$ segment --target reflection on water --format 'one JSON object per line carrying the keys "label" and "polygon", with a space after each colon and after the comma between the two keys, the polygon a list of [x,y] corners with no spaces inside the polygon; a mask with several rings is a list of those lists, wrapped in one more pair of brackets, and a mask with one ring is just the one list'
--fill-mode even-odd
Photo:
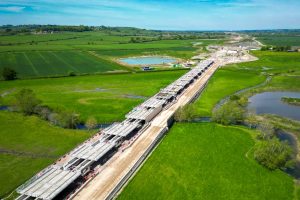
{"label": "reflection on water", "polygon": [[155,65],[160,64],[171,63],[176,62],[176,59],[168,57],[156,56],[148,56],[146,57],[136,57],[124,58],[120,59],[120,61],[130,65]]}
{"label": "reflection on water", "polygon": [[257,94],[253,96],[249,99],[250,102],[248,106],[248,110],[253,110],[258,114],[273,114],[289,118],[300,121],[300,106],[290,105],[281,101],[282,96],[283,97],[300,98],[300,93],[294,92],[262,92],[264,93]]}

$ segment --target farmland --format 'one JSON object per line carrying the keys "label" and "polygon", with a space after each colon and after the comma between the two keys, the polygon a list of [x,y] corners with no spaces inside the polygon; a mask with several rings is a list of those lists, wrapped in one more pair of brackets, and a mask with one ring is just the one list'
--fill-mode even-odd
{"label": "farmland", "polygon": [[253,32],[249,34],[251,34],[264,44],[266,45],[281,46],[300,46],[300,39],[299,30],[284,30],[280,31],[271,31],[263,32],[265,31],[259,32]]}
{"label": "farmland", "polygon": [[[115,71],[132,71],[129,68],[121,65],[116,62],[117,58],[135,55],[166,55],[173,56],[177,58],[188,59],[197,53],[196,52],[209,44],[220,44],[225,40],[221,39],[217,40],[201,39],[185,39],[181,40],[167,39],[155,41],[149,40],[148,42],[134,43],[130,41],[132,36],[128,35],[118,35],[101,31],[90,31],[81,33],[65,32],[50,34],[42,34],[38,35],[30,34],[4,36],[0,36],[0,69],[7,67],[11,68],[17,71],[19,78],[48,77],[67,76],[72,72],[78,75],[110,72]],[[155,37],[155,32],[150,36],[143,36],[147,39]],[[200,44],[195,46],[195,43]],[[133,32],[132,35],[137,34]]]}
{"label": "farmland", "polygon": [[102,72],[117,70],[125,69],[117,64],[110,61],[93,56],[86,52],[74,51],[27,51],[29,52],[7,53],[0,53],[0,66],[10,67],[16,70],[20,76],[18,77],[41,77],[54,76],[67,75],[71,72],[78,74]]}
{"label": "farmland", "polygon": [[292,178],[280,171],[270,171],[256,163],[251,156],[251,149],[254,143],[251,136],[255,135],[255,132],[243,128],[233,127],[225,127],[211,123],[190,124],[175,124],[175,125],[136,175],[125,188],[119,197],[119,199],[153,199],[293,199],[293,195],[294,187]]}
{"label": "farmland", "polygon": [[[183,74],[187,70],[178,70],[147,72],[139,72],[140,69],[121,65],[115,61],[122,57],[144,55],[167,55],[185,60],[201,52],[205,52],[205,46],[212,44],[222,44],[226,39],[168,39],[156,40],[160,33],[142,33],[141,36],[150,41],[136,43],[131,41],[133,37],[141,37],[136,33],[103,32],[102,31],[73,33],[69,32],[34,35],[0,36],[0,68],[7,67],[17,70],[19,80],[11,81],[1,81],[0,87],[1,105],[13,105],[16,93],[24,88],[32,89],[43,105],[48,106],[55,111],[64,109],[78,113],[82,123],[90,117],[95,117],[98,123],[109,123],[123,120],[125,114],[137,105]],[[294,187],[293,180],[281,171],[269,171],[255,162],[251,155],[256,132],[242,127],[225,127],[212,123],[187,124],[179,123],[174,126],[161,144],[121,194],[119,199],[193,199],[197,198],[210,199],[273,199],[293,199]],[[90,136],[92,132],[63,129],[53,126],[35,116],[23,116],[17,113],[0,111],[1,126],[0,159],[1,164],[0,185],[6,184],[0,190],[0,197],[4,196],[37,172]],[[217,71],[200,97],[195,103],[197,116],[211,116],[212,109],[223,98],[239,90],[262,83],[266,80],[267,75],[273,75],[273,80],[263,89],[299,90],[300,60],[300,53],[254,51],[253,54],[260,59],[257,61],[226,66]],[[89,75],[87,76],[61,77],[67,76],[72,72],[78,75]],[[152,178],[148,179],[150,173]]]}
{"label": "farmland", "polygon": [[67,130],[52,126],[46,122],[35,117],[25,117],[19,114],[1,111],[0,114],[0,138],[1,136],[0,145],[0,167],[1,171],[0,176],[0,198],[2,198],[36,173],[54,161],[59,157],[90,136],[91,133],[73,130]]}
{"label": "farmland", "polygon": [[184,70],[179,70],[175,71],[146,72],[131,74],[122,74],[102,75],[86,76],[68,77],[51,79],[18,80],[10,82],[2,82],[0,86],[0,94],[9,93],[3,97],[3,104],[8,105],[12,104],[14,99],[16,92],[23,88],[27,88],[32,89],[43,102],[44,105],[47,105],[54,109],[63,108],[74,111],[80,114],[80,119],[84,121],[90,116],[94,117],[100,122],[104,123],[118,121],[122,120],[126,113],[130,111],[135,106],[157,92],[163,87],[170,83],[181,75],[187,71]]}
{"label": "farmland", "polygon": [[258,40],[262,42],[262,43],[267,45],[284,46],[300,46],[300,36],[261,36],[263,37],[258,37]]}
{"label": "farmland", "polygon": [[[210,116],[213,108],[219,101],[229,95],[230,95],[239,90],[253,86],[262,83],[266,78],[266,74],[285,74],[296,75],[300,74],[300,53],[273,52],[269,52],[257,51],[252,53],[260,59],[253,62],[230,65],[220,69],[214,76],[211,80],[201,96],[196,102],[197,108],[197,114],[201,116]],[[286,85],[285,89],[290,89],[299,87],[295,84],[299,82],[294,80],[299,78],[296,77],[282,76],[275,76],[273,81],[271,83],[276,83],[282,88]],[[277,83],[281,79],[290,79],[290,81],[282,81],[279,83]],[[276,87],[279,89],[279,86]]]}

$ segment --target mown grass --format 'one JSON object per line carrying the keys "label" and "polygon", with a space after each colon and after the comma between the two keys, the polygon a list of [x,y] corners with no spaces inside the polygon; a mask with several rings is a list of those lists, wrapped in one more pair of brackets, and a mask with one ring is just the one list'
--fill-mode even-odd
{"label": "mown grass", "polygon": [[199,99],[195,102],[197,110],[196,111],[197,115],[202,116],[211,116],[212,110],[217,103],[224,98],[242,89],[257,85],[264,82],[268,73],[270,75],[275,75],[270,83],[266,86],[266,90],[274,90],[275,88],[278,90],[296,90],[300,88],[300,83],[298,74],[300,74],[300,53],[272,52],[254,51],[253,54],[259,58],[259,60],[252,62],[242,63],[226,66],[218,70],[209,82],[207,87],[204,91]]}
{"label": "mown grass", "polygon": [[0,145],[0,150],[11,151],[15,153],[4,153],[0,151],[0,197],[2,198],[43,168],[50,164],[60,156],[67,152],[83,141],[91,135],[90,133],[82,131],[68,130],[52,126],[48,123],[33,116],[31,117],[26,117],[16,113],[1,111],[0,114],[0,138],[1,136]]}
{"label": "mown grass", "polygon": [[187,71],[184,70],[177,71],[173,71],[151,72],[127,74],[99,75],[44,79],[24,80],[11,81],[9,82],[2,81],[0,85],[0,94],[9,93],[3,97],[3,104],[9,105],[13,103],[14,96],[20,89],[25,88],[32,89],[43,102],[43,104],[50,106],[52,108],[63,108],[74,111],[80,114],[80,118],[84,121],[90,116],[94,116],[99,122],[110,122],[119,121],[123,119],[126,113],[130,111],[134,107],[145,100],[145,98],[152,96],[168,84],[175,80],[181,75]]}
{"label": "mown grass", "polygon": [[190,123],[188,124],[175,124],[175,125],[135,176],[125,188],[118,199],[202,199],[210,200],[221,199],[249,199],[253,200],[258,199],[293,199],[294,186],[292,178],[280,171],[270,171],[254,161],[251,155],[251,149],[254,143],[250,135],[252,131],[243,128],[229,127],[225,127],[211,123],[204,123],[196,124]]}

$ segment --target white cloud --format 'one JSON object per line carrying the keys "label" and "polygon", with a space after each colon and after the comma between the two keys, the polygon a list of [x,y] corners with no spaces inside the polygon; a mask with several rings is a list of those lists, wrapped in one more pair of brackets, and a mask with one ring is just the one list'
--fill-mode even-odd
{"label": "white cloud", "polygon": [[24,10],[26,8],[23,6],[7,6],[5,7],[0,7],[0,11],[17,12],[20,12]]}

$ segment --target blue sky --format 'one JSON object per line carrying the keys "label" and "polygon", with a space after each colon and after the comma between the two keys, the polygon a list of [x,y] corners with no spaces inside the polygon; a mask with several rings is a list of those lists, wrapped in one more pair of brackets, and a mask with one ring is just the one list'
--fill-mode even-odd
{"label": "blue sky", "polygon": [[57,0],[0,0],[0,24],[35,24],[88,25],[127,26],[152,29],[175,30],[231,30],[256,29],[300,28],[300,0]]}

